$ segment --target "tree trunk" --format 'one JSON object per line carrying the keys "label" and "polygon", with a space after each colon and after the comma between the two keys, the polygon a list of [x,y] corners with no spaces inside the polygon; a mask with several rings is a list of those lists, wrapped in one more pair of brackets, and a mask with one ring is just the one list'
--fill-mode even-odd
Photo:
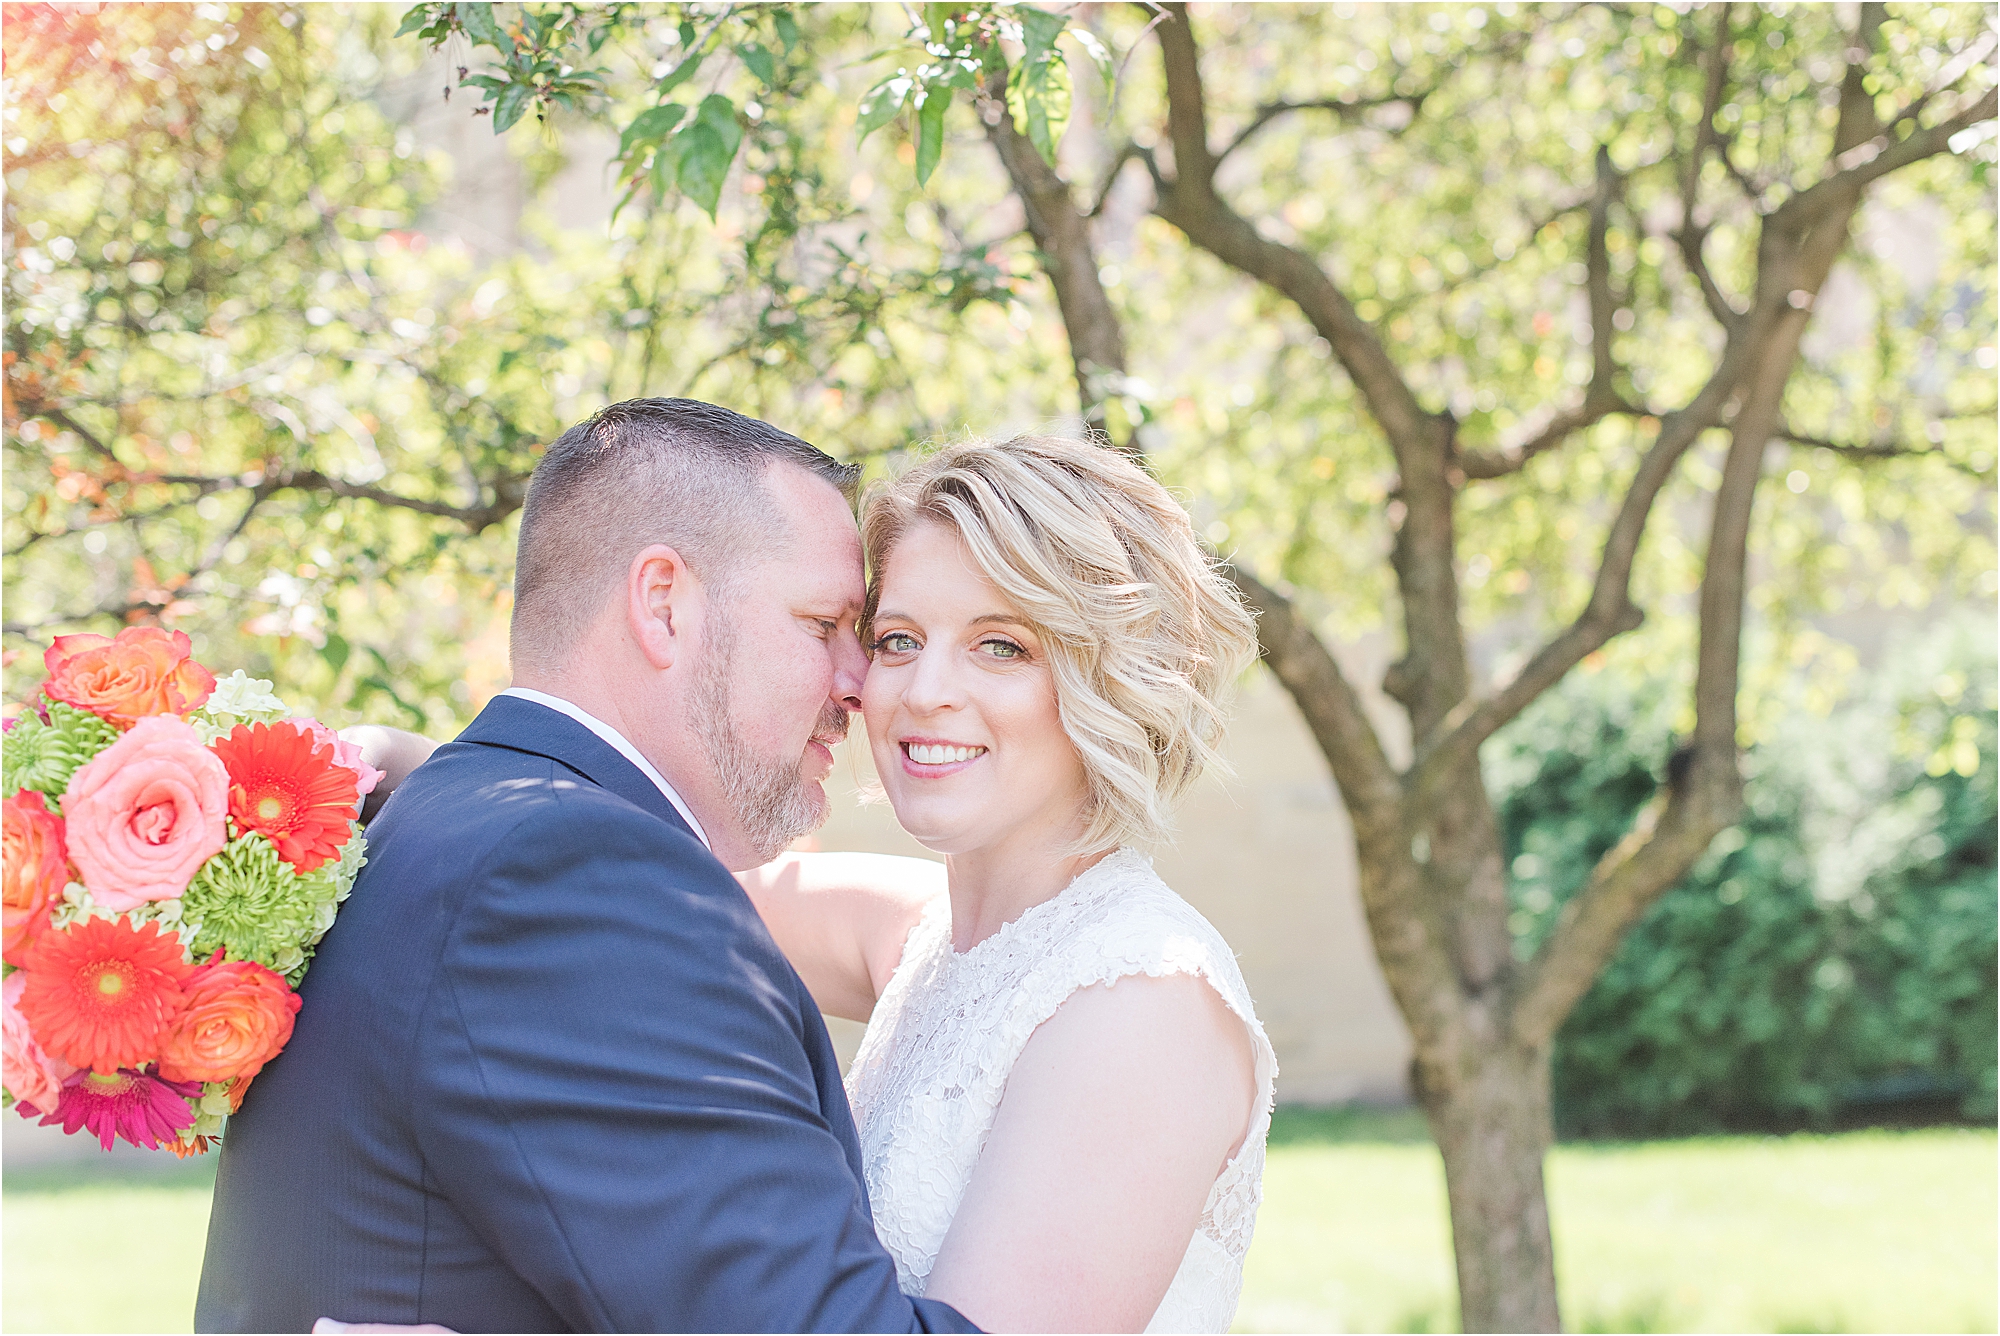
{"label": "tree trunk", "polygon": [[1542,1167],[1553,1140],[1547,1051],[1499,1043],[1464,1058],[1452,1071],[1430,1072],[1421,1055],[1416,1065],[1420,1097],[1446,1173],[1463,1328],[1466,1332],[1554,1332],[1561,1329]]}

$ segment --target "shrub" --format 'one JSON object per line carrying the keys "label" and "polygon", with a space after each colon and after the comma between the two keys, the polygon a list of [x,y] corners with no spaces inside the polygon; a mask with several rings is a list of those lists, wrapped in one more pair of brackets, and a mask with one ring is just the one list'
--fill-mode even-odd
{"label": "shrub", "polygon": [[[1553,1059],[1558,1129],[1567,1135],[1642,1135],[1736,1128],[1824,1126],[1905,1116],[1993,1118],[1996,1062],[1995,660],[1990,629],[1954,625],[1899,650],[1828,718],[1796,710],[1746,760],[1746,811],[1643,918],[1561,1031]],[[1673,745],[1673,694],[1659,681],[1633,685],[1602,672],[1575,675],[1497,738],[1488,760],[1506,842],[1517,951],[1529,952],[1658,786]]]}

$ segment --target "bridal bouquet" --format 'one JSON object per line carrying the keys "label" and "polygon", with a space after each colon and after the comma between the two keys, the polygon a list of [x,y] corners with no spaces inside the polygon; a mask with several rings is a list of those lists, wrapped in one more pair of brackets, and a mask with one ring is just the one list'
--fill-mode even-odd
{"label": "bridal bouquet", "polygon": [[60,636],[44,654],[48,677],[28,712],[8,723],[0,747],[0,814],[4,818],[4,985],[4,1097],[7,1104],[71,1134],[87,1128],[109,1150],[115,1138],[184,1155],[205,1151],[256,1075],[288,1042],[300,1001],[294,990],[364,861],[357,802],[380,778],[354,747],[314,720],[290,718],[268,683],[236,672],[221,681],[192,659],[186,633],[130,627],[116,636]]}

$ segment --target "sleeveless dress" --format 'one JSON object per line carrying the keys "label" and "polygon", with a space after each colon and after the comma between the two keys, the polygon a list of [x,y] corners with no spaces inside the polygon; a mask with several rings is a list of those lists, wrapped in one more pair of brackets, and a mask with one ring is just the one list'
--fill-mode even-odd
{"label": "sleeveless dress", "polygon": [[1224,1332],[1233,1318],[1260,1195],[1276,1063],[1233,955],[1214,927],[1159,879],[1146,856],[1122,847],[1077,877],[1058,896],[1035,906],[962,954],[951,950],[949,901],[942,895],[926,909],[875,1009],[848,1078],[877,1234],[896,1262],[902,1290],[920,1297],[1000,1104],[1011,1068],[1035,1030],[1076,990],[1133,975],[1193,974],[1203,977],[1250,1031],[1258,1092],[1250,1132],[1214,1184],[1183,1260],[1146,1331]]}

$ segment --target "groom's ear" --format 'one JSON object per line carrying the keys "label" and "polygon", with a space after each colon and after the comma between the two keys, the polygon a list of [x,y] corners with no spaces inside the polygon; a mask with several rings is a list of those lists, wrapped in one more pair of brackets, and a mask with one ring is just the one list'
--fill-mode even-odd
{"label": "groom's ear", "polygon": [[685,643],[684,633],[699,597],[697,584],[677,550],[663,544],[653,544],[641,550],[630,564],[626,589],[628,624],[641,651],[654,669],[672,668]]}

